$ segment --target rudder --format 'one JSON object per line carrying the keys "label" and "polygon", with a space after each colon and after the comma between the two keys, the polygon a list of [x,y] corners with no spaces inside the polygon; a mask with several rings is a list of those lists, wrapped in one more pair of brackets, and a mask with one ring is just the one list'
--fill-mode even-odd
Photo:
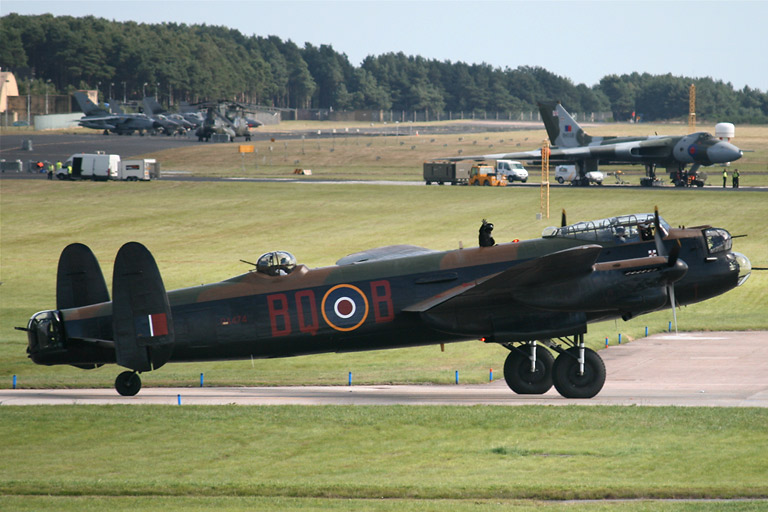
{"label": "rudder", "polygon": [[114,265],[113,280],[113,330],[115,341],[117,364],[136,371],[141,372],[157,369],[166,363],[171,355],[175,338],[170,306],[163,282],[157,265],[152,255],[141,243],[129,242],[119,249]]}
{"label": "rudder", "polygon": [[89,247],[80,243],[74,243],[67,246],[62,252],[58,263],[56,293],[56,306],[58,310],[75,308],[109,301],[110,299],[105,280],[97,259]]}

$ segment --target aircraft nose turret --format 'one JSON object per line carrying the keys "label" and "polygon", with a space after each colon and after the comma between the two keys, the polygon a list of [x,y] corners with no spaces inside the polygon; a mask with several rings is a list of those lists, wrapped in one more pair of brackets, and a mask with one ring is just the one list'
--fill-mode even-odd
{"label": "aircraft nose turret", "polygon": [[734,252],[735,259],[738,266],[738,279],[737,286],[744,284],[751,274],[751,269],[752,269],[750,260],[743,254],[738,252]]}
{"label": "aircraft nose turret", "polygon": [[708,159],[714,164],[730,162],[740,159],[743,155],[742,151],[734,145],[725,141],[719,141],[707,150]]}

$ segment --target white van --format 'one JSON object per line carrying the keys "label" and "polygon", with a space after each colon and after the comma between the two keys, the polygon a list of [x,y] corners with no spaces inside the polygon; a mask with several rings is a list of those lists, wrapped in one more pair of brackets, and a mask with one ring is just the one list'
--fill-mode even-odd
{"label": "white van", "polygon": [[598,171],[592,171],[585,174],[586,182],[584,182],[579,176],[575,165],[560,165],[556,167],[555,174],[555,178],[558,183],[562,184],[566,181],[572,182],[572,184],[577,186],[582,185],[586,186],[591,183],[595,183],[602,186],[604,177],[603,173]]}
{"label": "white van", "polygon": [[528,172],[519,161],[505,160],[496,160],[496,170],[497,176],[506,176],[508,182],[519,181],[525,183],[528,178]]}
{"label": "white van", "polygon": [[[120,164],[120,155],[97,153],[99,154],[84,154],[80,153],[72,155],[56,173],[57,179],[77,179],[108,180],[113,173],[118,173]],[[71,175],[68,171],[70,165],[72,169]]]}

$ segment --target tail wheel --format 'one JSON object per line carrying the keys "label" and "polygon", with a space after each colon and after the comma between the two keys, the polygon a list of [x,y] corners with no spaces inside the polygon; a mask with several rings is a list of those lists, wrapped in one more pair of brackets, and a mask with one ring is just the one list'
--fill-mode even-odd
{"label": "tail wheel", "polygon": [[606,372],[604,362],[596,352],[588,348],[584,348],[583,372],[579,361],[580,347],[573,347],[566,350],[554,361],[552,378],[556,389],[564,398],[591,398],[597,395],[605,384]]}
{"label": "tail wheel", "polygon": [[554,358],[548,350],[541,346],[535,346],[536,357],[534,370],[532,372],[531,357],[531,345],[524,345],[521,347],[512,349],[507,357],[504,367],[504,377],[508,386],[517,394],[544,394],[553,386],[553,370]]}
{"label": "tail wheel", "polygon": [[115,388],[120,395],[125,396],[134,396],[141,390],[141,379],[137,372],[125,371],[118,375],[115,381]]}

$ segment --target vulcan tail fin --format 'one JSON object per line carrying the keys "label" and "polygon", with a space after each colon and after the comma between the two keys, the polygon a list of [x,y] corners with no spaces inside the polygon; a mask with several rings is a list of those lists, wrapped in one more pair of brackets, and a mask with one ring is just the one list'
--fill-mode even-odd
{"label": "vulcan tail fin", "polygon": [[589,137],[568,112],[562,106],[559,102],[539,102],[539,108],[541,116],[546,128],[548,136],[552,145],[561,148],[576,147],[582,145],[582,139]]}

